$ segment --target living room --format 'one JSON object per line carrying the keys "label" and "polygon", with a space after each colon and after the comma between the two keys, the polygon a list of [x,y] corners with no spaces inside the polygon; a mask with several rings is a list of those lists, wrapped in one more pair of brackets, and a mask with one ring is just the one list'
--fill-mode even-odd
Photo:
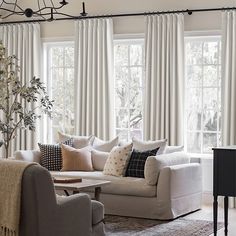
{"label": "living room", "polygon": [[[0,163],[0,235],[59,235],[125,235],[200,235],[235,235],[236,229],[232,222],[236,219],[234,145],[236,144],[234,95],[236,89],[234,81],[235,47],[235,0],[200,1],[146,0],[115,1],[103,0],[70,1],[40,0],[2,0],[0,4],[0,94],[0,157],[4,159]],[[65,210],[57,215],[54,210],[58,207]],[[51,201],[45,208],[45,201]],[[37,209],[34,216],[31,209]]]}

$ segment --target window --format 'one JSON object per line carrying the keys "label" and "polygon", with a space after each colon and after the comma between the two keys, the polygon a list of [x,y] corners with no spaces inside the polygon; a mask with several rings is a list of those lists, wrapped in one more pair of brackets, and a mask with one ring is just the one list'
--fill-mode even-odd
{"label": "window", "polygon": [[73,133],[74,129],[74,44],[71,42],[63,42],[58,43],[45,43],[45,50],[46,74],[47,82],[49,90],[49,94],[54,101],[53,114],[53,119],[49,121],[51,123],[48,127],[47,141],[48,140],[52,141],[56,140],[57,135],[57,131],[63,131],[67,133]]}
{"label": "window", "polygon": [[133,137],[142,138],[143,116],[143,96],[144,62],[144,40],[120,40],[115,42],[114,54],[115,58],[115,99],[116,121],[116,134],[119,135],[121,140],[129,141]]}
{"label": "window", "polygon": [[186,118],[186,141],[187,151],[191,153],[212,153],[211,147],[220,145],[221,141],[221,65],[221,38],[214,36],[208,37],[187,37],[185,43],[186,85],[186,112],[185,110]]}

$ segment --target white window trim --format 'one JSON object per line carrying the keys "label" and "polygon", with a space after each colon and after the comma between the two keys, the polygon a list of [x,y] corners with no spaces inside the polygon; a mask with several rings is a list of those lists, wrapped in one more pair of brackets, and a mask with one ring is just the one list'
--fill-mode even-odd
{"label": "white window trim", "polygon": [[[125,44],[127,43],[128,45],[133,44],[133,45],[137,43],[137,44],[141,44],[141,42],[144,46],[144,34],[124,34],[120,35],[115,35],[113,40],[114,46],[118,44]],[[127,130],[128,132],[128,138],[130,142],[130,128],[116,128],[116,122],[114,128],[116,133],[116,130]],[[143,69],[143,73],[145,70],[145,63],[142,65],[137,65],[137,67],[142,67]],[[115,102],[115,98],[114,100],[114,106],[116,110],[117,108]],[[143,82],[142,90],[144,91],[145,86]],[[114,86],[114,90],[116,87],[117,86]],[[132,129],[135,130],[140,130],[138,129]],[[143,128],[142,131],[142,136],[143,134]],[[142,101],[143,103],[143,99],[142,97]],[[115,110],[115,114],[116,116],[116,112]],[[131,67],[133,66],[128,66]],[[115,72],[115,67],[114,70]],[[122,109],[124,108],[119,108]],[[114,77],[115,79],[115,76]]]}
{"label": "white window trim", "polygon": [[[199,40],[202,40],[205,36],[207,39],[212,38],[213,40],[216,38],[220,39],[222,35],[222,31],[220,30],[211,30],[209,31],[185,31],[184,41],[189,40],[187,41],[191,40],[191,38],[196,41],[197,37],[199,37]],[[213,153],[203,154],[205,153],[188,153],[190,156],[191,157],[203,159],[213,159]],[[187,123],[186,113],[184,112],[184,148],[187,153],[187,137],[186,133],[187,129],[186,127]],[[186,110],[186,101],[184,104],[184,111]]]}
{"label": "white window trim", "polygon": [[[49,66],[48,58],[49,60],[49,54],[50,48],[54,47],[55,46],[60,46],[62,45],[66,47],[67,46],[69,46],[74,45],[74,41],[69,39],[69,37],[67,41],[65,38],[59,38],[62,40],[59,40],[55,38],[50,38],[50,40],[43,40],[43,62],[42,64],[44,69],[42,75],[43,73],[43,80],[46,85],[47,83],[47,91],[49,96],[52,97],[52,92],[51,94],[52,88],[52,81],[47,80],[50,78],[48,64]],[[48,142],[50,141],[51,143],[52,139],[52,133],[50,132],[48,132],[50,130],[52,130],[52,119],[51,119],[47,117],[43,119],[43,125],[42,129],[45,131],[46,130],[48,131],[47,132],[42,132],[44,134],[43,135],[42,139]]]}

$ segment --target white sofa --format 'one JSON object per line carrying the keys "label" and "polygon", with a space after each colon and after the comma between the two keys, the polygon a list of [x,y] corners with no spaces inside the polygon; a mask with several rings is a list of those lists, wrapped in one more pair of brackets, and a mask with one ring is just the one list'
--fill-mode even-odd
{"label": "white sofa", "polygon": [[[173,152],[175,153],[164,154],[153,157],[148,157],[145,166],[145,178],[119,177],[104,175],[102,171],[84,172],[79,171],[69,172],[53,172],[53,176],[73,176],[92,179],[100,179],[112,181],[111,183],[103,187],[100,197],[101,201],[105,206],[105,213],[115,215],[138,217],[145,218],[165,220],[169,219],[173,219],[182,215],[192,212],[201,208],[202,192],[202,177],[200,164],[196,163],[190,163],[190,159],[186,153],[182,152]],[[38,151],[18,151],[14,154],[16,159],[36,162],[40,162],[40,157],[41,153]]]}

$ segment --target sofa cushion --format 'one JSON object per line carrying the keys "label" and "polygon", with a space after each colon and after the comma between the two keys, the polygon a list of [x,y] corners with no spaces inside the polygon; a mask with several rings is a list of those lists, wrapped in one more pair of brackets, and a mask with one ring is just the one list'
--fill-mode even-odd
{"label": "sofa cushion", "polygon": [[104,168],[103,173],[107,175],[119,176],[123,176],[127,167],[132,149],[132,144],[130,144],[126,146],[120,146],[114,147],[110,153],[108,158],[105,164]]}
{"label": "sofa cushion", "polygon": [[138,139],[134,137],[132,139],[133,144],[133,148],[138,151],[142,152],[143,151],[153,150],[159,147],[157,154],[161,154],[164,153],[166,145],[167,145],[167,139],[158,140],[154,141],[143,141]]}
{"label": "sofa cushion", "polygon": [[126,176],[142,178],[144,178],[144,170],[146,159],[150,156],[156,155],[157,152],[159,148],[155,148],[157,149],[141,152],[137,151],[134,149],[131,155],[128,166],[126,172]]}
{"label": "sofa cushion", "polygon": [[119,138],[118,136],[112,140],[108,141],[104,141],[96,137],[95,138],[93,144],[93,148],[96,150],[105,152],[109,152],[111,151],[113,147],[117,146],[119,143]]}
{"label": "sofa cushion", "polygon": [[[104,175],[102,171],[84,172],[80,171],[76,171],[72,172],[70,171],[66,172],[54,171],[50,173],[55,177],[59,176],[68,177],[76,177],[88,179],[97,179],[111,181],[111,183],[106,185],[102,186],[102,193],[110,194],[123,195],[135,196],[146,197],[155,197],[157,189],[156,186],[152,186],[147,184],[145,180],[146,179],[141,178],[125,177],[119,177],[108,175]],[[91,191],[93,190],[88,190]]]}
{"label": "sofa cushion", "polygon": [[[47,169],[51,171],[56,170],[60,170],[62,167],[62,157],[61,148],[61,144],[44,144],[38,143],[39,149],[40,147],[41,157],[40,164]],[[70,139],[66,141],[65,140],[64,144],[72,146],[72,139]]]}
{"label": "sofa cushion", "polygon": [[165,154],[154,156],[149,156],[145,164],[144,172],[144,176],[147,184],[152,185],[156,185],[157,183],[158,177],[161,170],[162,169],[167,166],[170,166],[184,164],[190,163],[190,159],[186,152],[175,152],[173,153]]}
{"label": "sofa cushion", "polygon": [[91,199],[92,209],[92,225],[94,225],[100,223],[104,218],[104,205],[100,202],[92,200]]}
{"label": "sofa cushion", "polygon": [[90,135],[92,136],[78,136],[66,134],[59,132],[58,131],[59,141],[60,142],[64,142],[69,139],[73,139],[73,147],[79,149],[85,147],[89,145],[93,145],[92,144],[94,140],[94,136]]}
{"label": "sofa cushion", "polygon": [[92,150],[91,152],[92,162],[94,170],[98,170],[101,171],[103,170],[107,159],[108,159],[109,153],[110,152],[103,152],[95,150]]}
{"label": "sofa cushion", "polygon": [[93,169],[91,157],[91,153],[90,149],[86,147],[81,149],[76,149],[72,147],[62,144],[61,149],[62,147],[62,157],[63,163],[61,171],[80,171],[78,170],[85,171],[93,171]]}

